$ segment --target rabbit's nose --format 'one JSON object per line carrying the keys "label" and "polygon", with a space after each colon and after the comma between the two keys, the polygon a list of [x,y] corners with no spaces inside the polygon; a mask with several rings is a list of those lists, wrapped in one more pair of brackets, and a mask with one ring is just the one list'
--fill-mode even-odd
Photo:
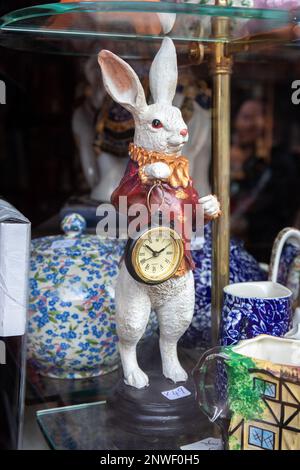
{"label": "rabbit's nose", "polygon": [[188,134],[188,130],[187,129],[183,129],[180,131],[180,135],[184,137]]}

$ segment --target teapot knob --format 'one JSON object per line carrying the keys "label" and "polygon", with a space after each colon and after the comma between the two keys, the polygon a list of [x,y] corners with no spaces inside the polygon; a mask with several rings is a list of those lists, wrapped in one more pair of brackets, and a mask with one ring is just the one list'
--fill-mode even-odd
{"label": "teapot knob", "polygon": [[67,236],[75,237],[81,235],[86,229],[86,225],[87,227],[86,221],[83,216],[77,213],[71,213],[73,214],[66,215],[63,219],[61,223],[61,227]]}

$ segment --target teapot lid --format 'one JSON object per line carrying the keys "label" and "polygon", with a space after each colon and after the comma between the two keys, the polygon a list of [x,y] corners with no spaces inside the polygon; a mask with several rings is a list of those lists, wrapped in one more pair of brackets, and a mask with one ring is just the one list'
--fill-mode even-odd
{"label": "teapot lid", "polygon": [[61,227],[64,233],[65,234],[54,236],[50,236],[34,239],[32,243],[33,252],[36,254],[45,255],[53,255],[67,257],[79,257],[85,254],[89,255],[93,254],[97,256],[107,254],[112,251],[116,252],[119,248],[121,256],[124,248],[123,243],[116,239],[106,239],[104,240],[96,235],[92,235],[84,233],[87,226],[86,221],[82,215],[78,213],[72,213],[65,216],[61,223]]}

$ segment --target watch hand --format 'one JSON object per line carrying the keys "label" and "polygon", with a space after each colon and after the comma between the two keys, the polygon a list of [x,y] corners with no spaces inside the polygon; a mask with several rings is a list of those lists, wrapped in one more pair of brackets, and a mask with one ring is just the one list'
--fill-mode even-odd
{"label": "watch hand", "polygon": [[156,253],[160,254],[161,253],[167,248],[171,245],[171,241],[170,243],[159,251]]}
{"label": "watch hand", "polygon": [[145,263],[146,262],[151,259],[155,257],[155,255],[150,256],[149,258],[145,259]]}
{"label": "watch hand", "polygon": [[155,255],[158,253],[149,246],[145,244],[145,247],[149,250]]}

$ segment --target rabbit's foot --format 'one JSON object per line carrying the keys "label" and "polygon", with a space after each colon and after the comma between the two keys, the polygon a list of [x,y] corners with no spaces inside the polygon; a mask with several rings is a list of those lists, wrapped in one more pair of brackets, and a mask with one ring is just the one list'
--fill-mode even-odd
{"label": "rabbit's foot", "polygon": [[128,374],[125,378],[125,382],[126,384],[139,389],[145,387],[149,385],[149,379],[147,375],[138,367],[134,369],[133,369],[131,373]]}
{"label": "rabbit's foot", "polygon": [[186,382],[188,378],[188,375],[178,362],[177,366],[173,364],[169,367],[168,368],[164,367],[163,370],[163,374],[166,378],[171,380],[175,383],[180,382]]}

